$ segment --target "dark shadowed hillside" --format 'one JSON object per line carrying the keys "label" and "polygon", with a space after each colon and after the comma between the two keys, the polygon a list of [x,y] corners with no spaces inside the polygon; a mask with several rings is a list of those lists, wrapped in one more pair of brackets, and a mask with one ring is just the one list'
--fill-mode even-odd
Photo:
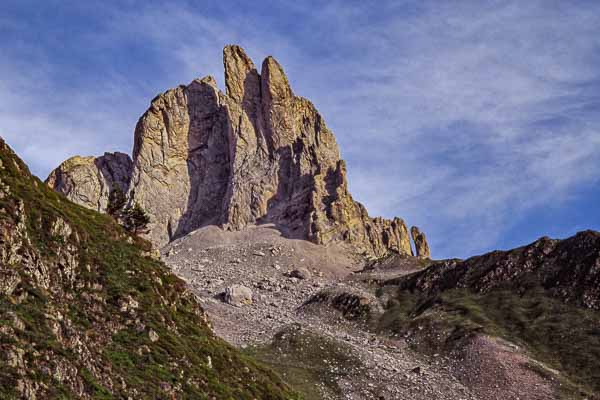
{"label": "dark shadowed hillside", "polygon": [[432,293],[454,288],[466,288],[479,293],[485,293],[495,289],[510,289],[525,295],[530,289],[541,288],[550,296],[574,305],[599,310],[600,306],[600,233],[592,231],[585,231],[565,240],[554,240],[544,237],[527,246],[508,251],[497,251],[463,261],[455,260],[444,261],[408,279],[401,280],[401,288],[416,289],[423,292]]}

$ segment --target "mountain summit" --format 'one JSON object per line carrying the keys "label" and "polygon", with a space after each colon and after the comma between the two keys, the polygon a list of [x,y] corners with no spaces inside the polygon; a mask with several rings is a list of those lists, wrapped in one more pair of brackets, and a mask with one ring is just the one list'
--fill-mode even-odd
{"label": "mountain summit", "polygon": [[[108,194],[114,185],[126,188],[131,200],[137,202],[147,210],[152,220],[150,238],[156,245],[161,246],[198,228],[209,225],[217,225],[230,230],[239,230],[250,225],[271,223],[287,237],[309,240],[317,244],[346,243],[356,252],[371,256],[381,256],[391,251],[412,255],[409,231],[402,219],[370,218],[364,206],[354,200],[348,190],[345,162],[341,159],[335,137],[311,102],[294,94],[280,64],[271,56],[263,61],[260,73],[241,47],[225,46],[223,53],[226,93],[219,90],[213,77],[208,76],[158,95],[136,124],[133,161],[108,153],[98,158],[77,158],[80,162],[66,161],[50,174],[46,183],[70,199],[88,207],[104,211]],[[419,245],[419,256],[429,257],[429,246]],[[420,232],[419,241],[425,241],[425,235]],[[128,181],[123,184],[124,172]]]}

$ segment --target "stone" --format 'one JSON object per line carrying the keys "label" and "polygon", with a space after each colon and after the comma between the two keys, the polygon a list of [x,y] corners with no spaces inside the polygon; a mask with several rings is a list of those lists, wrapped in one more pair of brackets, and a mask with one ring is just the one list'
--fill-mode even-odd
{"label": "stone", "polygon": [[63,219],[59,217],[52,223],[51,228],[51,232],[52,236],[61,238],[62,240],[67,241],[69,237],[70,237],[72,233],[72,229],[68,223]]}
{"label": "stone", "polygon": [[38,392],[40,385],[38,382],[32,381],[28,379],[18,379],[16,386],[16,390],[21,394],[21,398],[25,400],[36,400],[37,398],[36,392]]}
{"label": "stone", "polygon": [[415,246],[416,256],[420,258],[428,259],[431,257],[430,250],[425,234],[421,232],[419,228],[414,225],[411,229],[411,233]]}
{"label": "stone", "polygon": [[296,278],[301,280],[305,280],[311,278],[311,274],[309,270],[301,267],[302,268],[295,269],[290,272],[289,276],[293,278]]}
{"label": "stone", "polygon": [[233,285],[226,288],[223,297],[225,302],[231,305],[240,306],[252,304],[253,298],[252,290],[245,286],[241,285]]}
{"label": "stone", "polygon": [[21,368],[21,369],[25,368],[25,364],[23,359],[25,354],[25,352],[23,349],[15,347],[7,351],[5,357],[7,365],[14,368]]}
{"label": "stone", "polygon": [[139,302],[134,299],[130,296],[126,298],[121,300],[120,303],[120,311],[123,312],[131,312],[137,310],[139,306]]}
{"label": "stone", "polygon": [[159,340],[159,336],[155,331],[151,329],[149,332],[149,338],[152,343],[157,342]]}
{"label": "stone", "polygon": [[0,271],[0,295],[7,296],[11,296],[18,287],[22,280],[18,273],[12,269],[7,271]]}
{"label": "stone", "polygon": [[223,52],[226,92],[219,91],[214,79],[209,76],[164,92],[153,99],[148,110],[139,118],[134,135],[133,162],[123,159],[119,171],[131,171],[130,175],[104,180],[96,158],[74,158],[62,164],[48,179],[48,184],[74,201],[102,211],[105,206],[108,191],[103,188],[115,181],[129,183],[126,188],[130,198],[138,203],[148,212],[150,219],[148,238],[158,247],[207,225],[217,225],[229,230],[240,230],[248,226],[266,223],[273,224],[287,238],[309,240],[318,244],[344,243],[354,253],[379,258],[390,252],[412,255],[409,232],[402,219],[371,218],[364,206],[353,200],[348,188],[346,168],[333,133],[310,101],[294,94],[283,68],[271,55],[262,62],[260,73],[241,47],[227,45]]}
{"label": "stone", "polygon": [[7,317],[11,320],[12,320],[12,324],[14,328],[20,331],[24,331],[26,328],[26,326],[22,320],[14,313],[10,312],[11,313],[7,313]]}

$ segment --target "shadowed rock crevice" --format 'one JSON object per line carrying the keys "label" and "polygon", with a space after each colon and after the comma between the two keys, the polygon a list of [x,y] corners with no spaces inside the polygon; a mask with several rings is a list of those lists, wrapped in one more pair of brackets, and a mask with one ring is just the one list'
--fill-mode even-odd
{"label": "shadowed rock crevice", "polygon": [[[352,252],[378,257],[390,252],[412,254],[408,230],[402,219],[370,218],[364,206],[353,200],[348,190],[345,163],[341,160],[335,137],[311,102],[294,94],[281,65],[271,56],[263,60],[260,75],[252,61],[239,46],[226,46],[223,52],[226,92],[220,92],[211,76],[170,90],[155,98],[136,126],[131,177],[128,192],[149,214],[151,219],[149,239],[159,246],[201,227],[213,224],[231,230],[240,230],[249,225],[272,223],[290,238],[307,239],[318,244],[346,243]],[[74,192],[99,192],[87,179],[74,178],[70,189],[49,180],[50,185],[76,202],[102,210],[103,205],[93,205]],[[52,174],[65,172],[60,168]]]}
{"label": "shadowed rock crevice", "polygon": [[[229,138],[227,134],[227,120],[226,113],[220,103],[213,79],[209,77],[199,81],[194,81],[186,90],[188,113],[190,120],[188,134],[188,141],[189,149],[187,163],[189,182],[189,195],[187,205],[174,235],[170,240],[209,224],[220,224],[219,216],[221,215],[223,201],[228,185],[228,178],[230,174]],[[211,104],[215,107],[206,108],[198,107],[197,104]]]}

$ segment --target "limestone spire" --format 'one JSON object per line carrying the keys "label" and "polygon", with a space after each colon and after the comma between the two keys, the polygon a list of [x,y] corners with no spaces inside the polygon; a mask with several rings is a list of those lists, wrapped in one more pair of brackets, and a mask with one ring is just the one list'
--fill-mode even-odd
{"label": "limestone spire", "polygon": [[223,51],[223,61],[225,72],[225,76],[226,94],[240,104],[245,102],[252,101],[260,97],[260,77],[252,60],[247,56],[245,52],[240,46],[234,45],[227,45]]}

